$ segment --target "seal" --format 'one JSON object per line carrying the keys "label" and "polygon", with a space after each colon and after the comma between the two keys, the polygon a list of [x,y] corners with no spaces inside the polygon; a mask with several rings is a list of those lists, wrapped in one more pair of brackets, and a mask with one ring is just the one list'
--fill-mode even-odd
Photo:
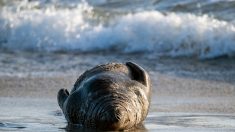
{"label": "seal", "polygon": [[86,71],[78,78],[73,87],[70,93],[65,89],[60,89],[57,96],[58,103],[63,112],[66,119],[69,125],[81,125],[82,127],[103,130],[125,130],[137,127],[142,124],[147,115],[150,103],[151,90],[151,86],[150,79],[148,74],[143,68],[136,64],[132,62],[128,62],[124,64],[120,63],[110,63],[102,65],[97,66],[91,69]]}

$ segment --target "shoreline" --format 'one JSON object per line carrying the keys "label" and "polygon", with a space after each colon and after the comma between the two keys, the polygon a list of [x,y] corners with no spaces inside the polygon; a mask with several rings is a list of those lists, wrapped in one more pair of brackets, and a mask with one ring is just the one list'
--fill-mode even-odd
{"label": "shoreline", "polygon": [[149,72],[152,82],[152,98],[148,116],[144,122],[146,129],[141,131],[211,131],[220,130],[227,131],[234,130],[235,118],[234,116],[235,112],[235,69],[231,68],[235,66],[235,61],[231,59],[225,59],[202,61],[186,58],[149,58],[145,56],[138,57],[138,55],[125,56],[121,54],[118,58],[116,55],[111,56],[95,55],[72,55],[61,54],[39,55],[35,54],[21,55],[8,54],[0,57],[0,105],[5,107],[0,107],[0,130],[7,130],[30,131],[39,130],[58,131],[65,130],[67,123],[57,103],[57,93],[60,88],[65,88],[70,91],[79,75],[83,73],[86,69],[89,69],[95,65],[110,62],[121,62],[132,61],[138,63]]}
{"label": "shoreline", "polygon": [[[153,81],[152,100],[150,108],[150,112],[185,112],[208,113],[219,113],[230,114],[235,113],[235,102],[232,100],[235,100],[234,93],[235,86],[231,84],[223,82],[210,81],[202,80],[197,80],[189,78],[183,78],[175,76],[164,75],[155,72],[155,77],[157,73],[157,78],[154,78]],[[73,85],[77,78],[75,75],[62,75],[64,76],[36,77],[37,76],[29,77],[8,77],[0,76],[0,98],[5,99],[15,100],[16,102],[20,99],[30,100],[34,99],[38,101],[42,100],[42,102],[46,100],[50,100],[57,104],[57,93],[60,88],[66,88],[70,91]],[[150,73],[151,77],[154,76]]]}

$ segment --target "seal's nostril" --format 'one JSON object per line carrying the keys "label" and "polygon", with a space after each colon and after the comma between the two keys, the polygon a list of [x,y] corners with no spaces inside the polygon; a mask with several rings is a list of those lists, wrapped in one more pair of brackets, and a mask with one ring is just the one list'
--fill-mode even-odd
{"label": "seal's nostril", "polygon": [[84,127],[105,130],[109,130],[113,131],[118,130],[126,130],[136,126],[142,123],[146,116],[148,112],[150,101],[150,93],[151,88],[149,76],[145,70],[136,64],[131,62],[127,62],[126,64],[116,63],[111,63],[97,66],[85,72],[79,77],[70,93],[66,89],[61,89],[58,93],[58,97],[57,99],[60,107],[64,113],[65,117],[69,124],[73,124],[80,125]]}
{"label": "seal's nostril", "polygon": [[121,106],[110,106],[110,107],[103,110],[104,112],[102,114],[100,119],[101,119],[103,123],[107,125],[106,128],[109,127],[111,131],[112,130],[119,129],[124,129],[126,120],[127,120],[126,118],[128,117],[126,109],[125,109]]}

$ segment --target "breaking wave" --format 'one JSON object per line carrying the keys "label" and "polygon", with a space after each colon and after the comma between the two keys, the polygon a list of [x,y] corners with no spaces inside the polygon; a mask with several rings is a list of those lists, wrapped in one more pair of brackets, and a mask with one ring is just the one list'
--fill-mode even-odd
{"label": "breaking wave", "polygon": [[38,8],[34,7],[25,9],[10,9],[6,7],[1,9],[0,18],[0,49],[27,51],[50,52],[56,52],[60,51],[67,52],[93,52],[102,51],[127,53],[142,52],[148,54],[172,56],[172,57],[179,56],[195,56],[199,58],[212,58],[220,56],[235,56],[235,25],[226,21],[219,20],[208,16],[209,15],[197,15],[189,13],[181,13],[169,12],[165,13],[155,10],[144,10],[133,12],[110,12],[91,6],[86,3],[82,3],[73,8],[56,8],[53,6],[48,6],[45,8]]}

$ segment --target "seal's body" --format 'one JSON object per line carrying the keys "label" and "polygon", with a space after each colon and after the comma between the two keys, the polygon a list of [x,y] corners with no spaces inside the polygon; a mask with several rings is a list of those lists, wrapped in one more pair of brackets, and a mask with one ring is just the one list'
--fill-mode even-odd
{"label": "seal's body", "polygon": [[63,112],[69,124],[79,124],[84,127],[97,129],[104,130],[122,130],[129,129],[138,125],[144,120],[147,115],[149,107],[150,101],[150,95],[151,89],[149,76],[144,69],[132,62],[128,62],[125,64],[113,63],[97,66],[92,69],[85,72],[79,77],[70,93],[65,89],[61,89],[58,93],[57,97],[59,105]]}

